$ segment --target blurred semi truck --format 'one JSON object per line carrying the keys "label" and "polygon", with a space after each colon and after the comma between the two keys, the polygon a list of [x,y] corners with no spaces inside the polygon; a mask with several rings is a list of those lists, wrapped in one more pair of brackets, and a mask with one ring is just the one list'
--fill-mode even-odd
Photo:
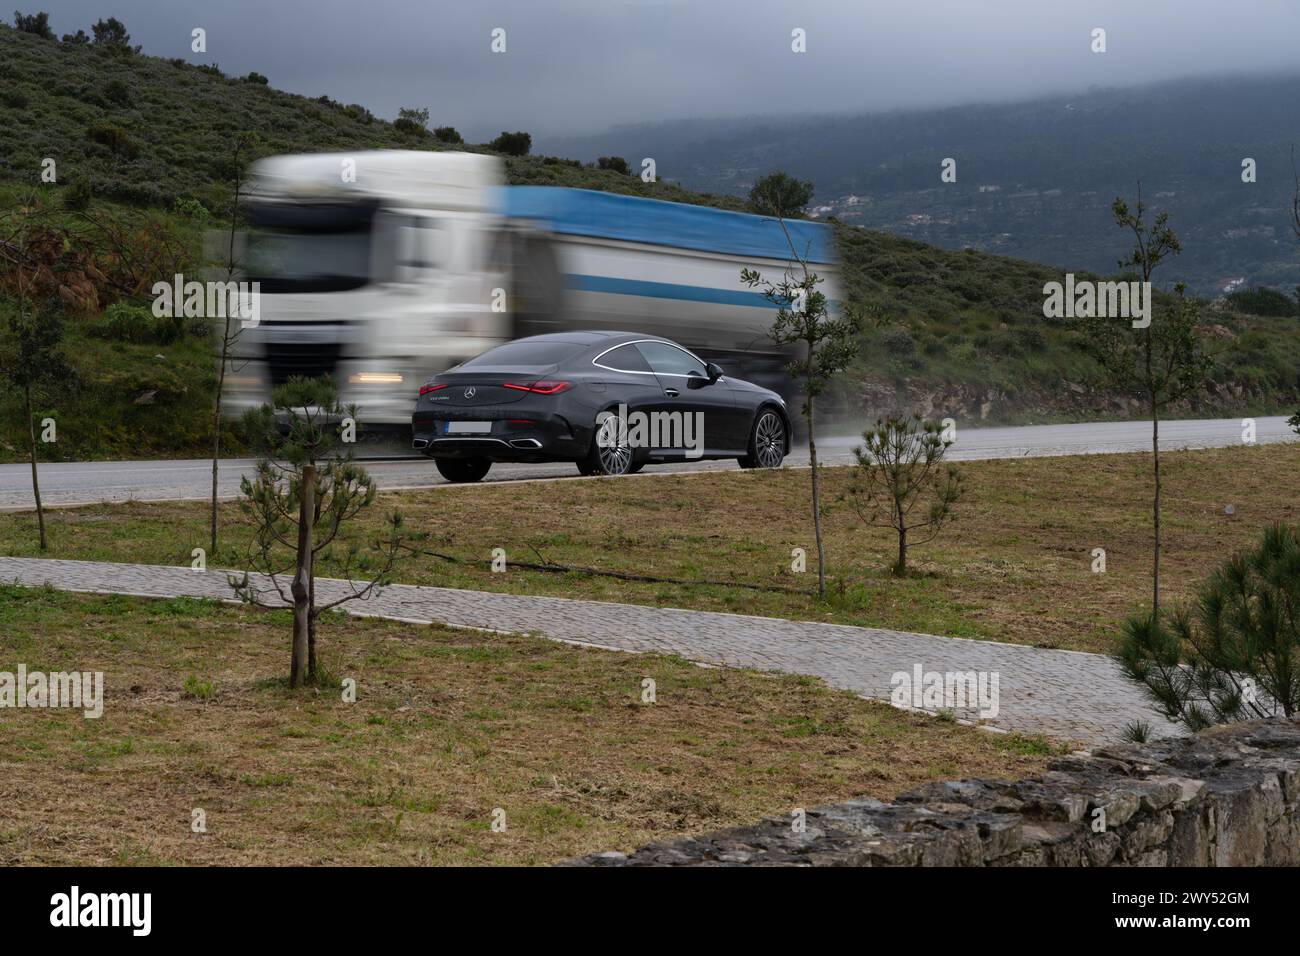
{"label": "blurred semi truck", "polygon": [[254,163],[245,209],[251,225],[238,254],[243,279],[260,282],[260,320],[242,331],[235,345],[224,397],[225,414],[234,416],[269,399],[271,388],[294,376],[334,375],[344,402],[358,404],[358,417],[369,433],[406,432],[420,383],[435,374],[515,337],[565,329],[594,328],[647,332],[675,339],[730,373],[791,394],[785,355],[766,338],[776,307],[740,282],[740,269],[750,266],[777,280],[792,265],[791,244],[827,282],[820,289],[836,300],[832,230],[823,224],[773,219],[686,204],[565,187],[503,186],[504,170],[498,158],[465,152],[373,151],[278,156]]}

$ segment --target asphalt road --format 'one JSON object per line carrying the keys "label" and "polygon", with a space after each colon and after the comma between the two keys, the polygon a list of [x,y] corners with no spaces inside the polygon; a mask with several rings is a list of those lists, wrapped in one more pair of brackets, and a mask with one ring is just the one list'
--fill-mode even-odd
{"label": "asphalt road", "polygon": [[[142,461],[45,463],[40,466],[41,495],[48,506],[109,502],[202,499],[211,493],[211,462],[207,459]],[[948,456],[956,461],[1037,456],[1060,456],[1141,451],[1150,449],[1150,422],[1101,422],[1080,424],[960,429]],[[1242,420],[1234,419],[1170,421],[1161,423],[1161,448],[1167,450],[1229,446],[1242,443]],[[446,484],[430,461],[421,458],[396,461],[373,461],[366,464],[382,489],[419,488]],[[0,464],[0,510],[23,510],[32,508],[31,466],[24,464]],[[485,481],[580,479],[572,464],[529,465],[497,464]],[[820,460],[828,464],[852,463],[852,448],[862,442],[855,436],[829,436],[818,439]],[[238,496],[240,476],[251,471],[251,459],[226,459],[221,462],[219,494],[227,498]],[[1258,443],[1298,440],[1282,416],[1256,419]],[[734,461],[649,466],[631,481],[658,474],[738,468]],[[785,460],[788,466],[808,465],[807,448],[798,448]]]}

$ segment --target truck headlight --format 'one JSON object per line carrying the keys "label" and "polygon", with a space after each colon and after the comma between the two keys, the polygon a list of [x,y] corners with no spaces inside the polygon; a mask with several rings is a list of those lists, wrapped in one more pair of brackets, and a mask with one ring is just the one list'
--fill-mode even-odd
{"label": "truck headlight", "polygon": [[352,374],[348,378],[349,384],[400,384],[404,381],[402,374],[394,372],[361,372]]}

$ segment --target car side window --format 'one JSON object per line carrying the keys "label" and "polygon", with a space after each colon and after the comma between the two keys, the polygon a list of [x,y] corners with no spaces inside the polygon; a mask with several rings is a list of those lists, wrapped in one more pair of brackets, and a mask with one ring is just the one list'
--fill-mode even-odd
{"label": "car side window", "polygon": [[661,374],[684,376],[694,375],[707,378],[707,372],[703,363],[682,349],[666,343],[658,342],[641,342],[636,345],[654,372]]}
{"label": "car side window", "polygon": [[651,368],[644,357],[637,349],[635,345],[629,344],[612,349],[596,359],[597,365],[621,371],[638,372],[650,372]]}

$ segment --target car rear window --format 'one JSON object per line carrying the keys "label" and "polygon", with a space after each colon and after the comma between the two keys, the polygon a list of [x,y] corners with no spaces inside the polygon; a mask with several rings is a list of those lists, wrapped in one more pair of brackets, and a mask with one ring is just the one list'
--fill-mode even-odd
{"label": "car rear window", "polygon": [[621,371],[650,372],[650,366],[634,344],[626,344],[613,349],[603,354],[596,360],[597,364],[604,367]]}
{"label": "car rear window", "polygon": [[547,366],[559,363],[585,350],[588,346],[583,344],[563,341],[544,341],[538,342],[518,341],[499,346],[461,364],[461,368],[496,366],[524,367],[529,366]]}

